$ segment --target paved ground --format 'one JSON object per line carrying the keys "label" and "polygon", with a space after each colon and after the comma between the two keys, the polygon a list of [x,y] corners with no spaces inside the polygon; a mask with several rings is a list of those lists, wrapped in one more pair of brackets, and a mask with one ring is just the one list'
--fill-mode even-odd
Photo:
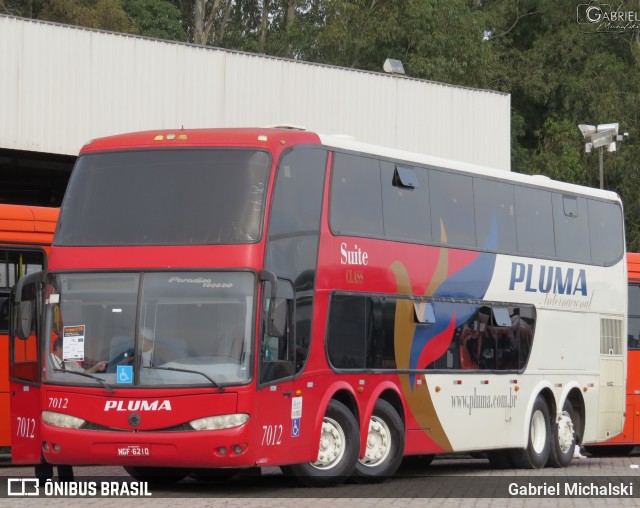
{"label": "paved ground", "polygon": [[[485,459],[466,456],[437,459],[427,468],[414,461],[407,461],[395,477],[376,485],[360,485],[349,483],[330,489],[312,489],[300,487],[291,480],[280,473],[278,468],[270,468],[225,481],[204,482],[188,479],[174,485],[153,485],[149,487],[153,498],[124,497],[114,498],[30,498],[6,497],[7,480],[11,478],[33,478],[33,468],[12,466],[8,461],[0,462],[0,507],[14,507],[41,506],[49,508],[84,506],[148,507],[159,508],[180,506],[197,507],[260,508],[273,507],[279,508],[372,507],[414,507],[435,506],[445,508],[462,506],[479,507],[532,507],[536,506],[581,507],[601,506],[614,507],[640,506],[640,454],[621,458],[595,458],[575,459],[570,467],[561,469],[523,470],[492,470]],[[120,467],[75,467],[76,480],[86,482],[127,482],[131,480]],[[633,497],[612,494],[602,497],[591,495],[572,498],[557,495],[553,489],[592,489],[603,485],[633,490]],[[508,486],[516,484],[519,489],[538,489],[539,496],[510,495]]]}

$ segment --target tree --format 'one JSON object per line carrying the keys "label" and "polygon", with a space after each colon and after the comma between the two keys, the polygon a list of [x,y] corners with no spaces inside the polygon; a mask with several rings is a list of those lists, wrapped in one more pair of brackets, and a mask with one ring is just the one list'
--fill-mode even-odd
{"label": "tree", "polygon": [[188,40],[187,33],[182,24],[180,10],[168,0],[122,0],[122,6],[136,27],[139,34],[150,37],[186,42]]}

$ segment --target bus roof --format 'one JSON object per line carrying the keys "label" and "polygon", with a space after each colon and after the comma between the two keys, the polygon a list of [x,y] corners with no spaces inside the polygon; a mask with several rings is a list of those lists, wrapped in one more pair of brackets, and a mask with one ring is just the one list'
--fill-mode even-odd
{"label": "bus roof", "polygon": [[6,204],[0,204],[0,242],[4,244],[50,244],[54,233],[59,212],[59,208],[54,208]]}
{"label": "bus roof", "polygon": [[353,137],[344,135],[328,135],[311,132],[299,127],[278,126],[276,127],[189,129],[166,129],[129,133],[95,139],[87,143],[81,150],[81,154],[98,151],[161,147],[166,148],[220,146],[252,147],[263,146],[277,154],[289,146],[301,144],[319,144],[332,148],[374,155],[407,162],[456,170],[478,175],[482,175],[518,183],[611,200],[620,201],[619,196],[614,192],[557,181],[541,175],[528,175],[412,152],[357,141]]}

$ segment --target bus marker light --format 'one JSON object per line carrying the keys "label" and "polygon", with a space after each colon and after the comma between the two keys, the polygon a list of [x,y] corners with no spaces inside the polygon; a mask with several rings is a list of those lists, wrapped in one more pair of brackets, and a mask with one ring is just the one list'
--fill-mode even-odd
{"label": "bus marker light", "polygon": [[556,388],[560,388],[564,385],[561,383],[556,383],[555,386]]}
{"label": "bus marker light", "polygon": [[295,394],[297,395],[295,396],[300,396],[302,395],[302,391],[303,390],[299,389],[297,390],[296,390]]}
{"label": "bus marker light", "polygon": [[461,385],[462,384],[462,380],[455,380],[454,379],[453,384],[457,385]]}
{"label": "bus marker light", "polygon": [[311,381],[307,383],[307,387],[310,388],[312,388],[314,385],[315,384]]}
{"label": "bus marker light", "polygon": [[185,134],[179,134],[177,138],[178,140],[182,140],[183,141],[188,139],[188,136]]}
{"label": "bus marker light", "polygon": [[583,392],[587,392],[588,388],[586,387],[584,387],[583,390]]}
{"label": "bus marker light", "polygon": [[514,388],[514,391],[519,391],[519,387],[517,384]]}
{"label": "bus marker light", "polygon": [[510,381],[510,384],[516,384],[518,383],[517,379],[514,379]]}
{"label": "bus marker light", "polygon": [[359,393],[363,393],[364,392],[364,388],[361,386],[360,385],[357,389],[358,394]]}
{"label": "bus marker light", "polygon": [[484,385],[488,385],[489,383],[489,381],[487,380],[481,380],[481,383],[480,384]]}
{"label": "bus marker light", "polygon": [[158,135],[154,137],[154,141],[162,141],[164,140],[164,136],[162,135]]}
{"label": "bus marker light", "polygon": [[441,387],[440,386],[436,386],[435,389],[436,393],[440,392],[441,391]]}
{"label": "bus marker light", "polygon": [[423,380],[421,379],[417,379],[416,382],[416,384],[421,385],[423,382]]}
{"label": "bus marker light", "polygon": [[174,140],[176,138],[175,134],[168,134],[167,136],[167,140]]}
{"label": "bus marker light", "polygon": [[259,135],[258,137],[258,141],[262,141],[266,142],[268,139],[266,135]]}

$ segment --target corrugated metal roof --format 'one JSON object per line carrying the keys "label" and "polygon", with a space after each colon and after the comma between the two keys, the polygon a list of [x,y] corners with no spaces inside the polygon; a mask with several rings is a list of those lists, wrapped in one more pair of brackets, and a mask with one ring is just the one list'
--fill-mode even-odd
{"label": "corrugated metal roof", "polygon": [[88,139],[124,132],[165,128],[245,127],[292,123],[320,132],[349,134],[362,141],[503,169],[510,168],[510,96],[502,93],[459,87],[423,80],[251,54],[4,16],[0,16],[0,108],[0,147],[74,155]]}

